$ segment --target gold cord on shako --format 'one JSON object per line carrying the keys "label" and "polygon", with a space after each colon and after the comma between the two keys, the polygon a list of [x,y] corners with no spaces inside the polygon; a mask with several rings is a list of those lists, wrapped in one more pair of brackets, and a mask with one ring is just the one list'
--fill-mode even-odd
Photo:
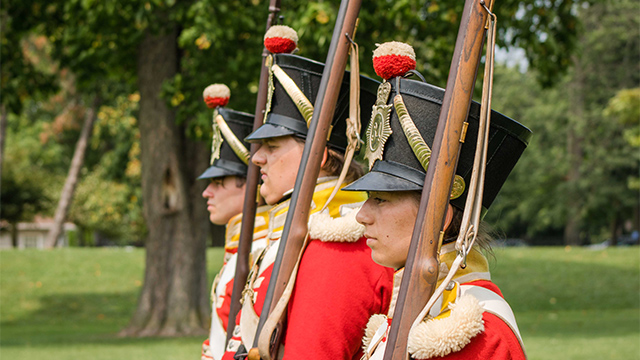
{"label": "gold cord on shako", "polygon": [[[265,65],[268,69],[269,73],[268,78],[268,83],[267,100],[265,108],[263,123],[267,123],[267,117],[271,110],[271,105],[275,88],[273,80],[274,72],[278,74],[279,79],[289,94],[297,88],[294,83],[292,88],[290,83],[293,82],[279,67],[273,60],[273,54],[290,54],[297,50],[298,37],[296,30],[284,25],[274,25],[269,28],[265,34],[263,43],[266,49],[271,53],[266,57]],[[310,118],[308,106],[301,109],[302,104],[298,104],[301,100],[297,95],[298,101],[294,100],[295,104],[309,123]],[[311,106],[311,115],[313,112],[313,107]],[[284,83],[290,84],[285,86]]]}
{"label": "gold cord on shako", "polygon": [[[395,107],[399,122],[406,138],[413,152],[425,171],[428,167],[431,154],[431,149],[421,135],[405,106],[405,104],[399,89],[399,79],[414,71],[416,66],[416,57],[412,45],[394,41],[381,44],[373,51],[373,64],[375,72],[385,80],[378,88],[378,97],[372,113],[370,124],[366,131],[367,145],[364,157],[368,160],[370,171],[375,161],[383,159],[384,145],[392,133],[390,121],[392,107]],[[456,173],[450,199],[456,199],[464,193],[465,187],[464,179]],[[387,104],[391,91],[391,84],[387,81],[392,78],[397,78],[397,94],[393,100],[393,104]]]}
{"label": "gold cord on shako", "polygon": [[244,164],[248,164],[249,158],[249,151],[237,137],[229,127],[224,118],[219,113],[217,108],[227,106],[230,98],[230,90],[225,84],[212,84],[205,88],[203,92],[203,99],[209,108],[214,109],[212,124],[212,143],[210,165],[213,165],[214,161],[220,158],[220,150],[225,139],[229,146],[237,156]]}

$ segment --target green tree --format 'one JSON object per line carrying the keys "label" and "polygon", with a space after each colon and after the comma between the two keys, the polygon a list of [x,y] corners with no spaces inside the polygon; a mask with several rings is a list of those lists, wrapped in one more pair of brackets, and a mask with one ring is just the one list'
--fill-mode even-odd
{"label": "green tree", "polygon": [[20,114],[26,101],[30,99],[45,98],[56,90],[55,75],[41,70],[28,59],[25,39],[36,24],[33,18],[25,17],[25,12],[19,11],[15,12],[2,1],[0,8],[0,59],[0,83],[2,91],[2,96],[0,102],[0,177],[2,177],[2,171],[4,167],[4,160],[6,137],[6,131],[8,124],[9,114]]}
{"label": "green tree", "polygon": [[570,110],[568,139],[570,168],[568,174],[569,191],[571,199],[565,232],[566,244],[577,245],[583,243],[580,234],[586,231],[594,234],[604,221],[611,230],[611,237],[615,240],[618,229],[626,214],[630,214],[633,206],[629,206],[629,199],[638,198],[628,191],[626,184],[629,172],[638,171],[637,163],[633,162],[633,149],[624,142],[620,123],[603,117],[603,111],[610,99],[621,89],[637,87],[640,81],[640,3],[625,0],[596,3],[582,10],[581,15],[584,25],[583,35],[579,39],[579,46],[574,67],[566,87],[569,91]]}
{"label": "green tree", "polygon": [[[639,175],[640,169],[640,88],[621,90],[613,97],[609,101],[602,114],[604,119],[617,123],[619,129],[616,134],[619,146],[615,150],[619,157],[615,163],[616,167],[610,171],[617,177],[616,188],[611,190],[619,204],[611,223],[611,239],[615,244],[620,224],[632,215],[631,221],[633,230],[640,230],[640,179]],[[625,179],[627,187],[623,186]]]}
{"label": "green tree", "polygon": [[[48,2],[4,0],[3,7],[10,14],[22,14],[32,20],[28,29],[45,34],[52,43],[52,58],[74,73],[82,103],[98,94],[108,106],[113,106],[117,95],[127,95],[139,90],[140,100],[137,116],[140,133],[141,184],[144,216],[148,230],[146,238],[147,258],[145,280],[138,307],[126,335],[175,335],[202,332],[208,321],[208,284],[204,267],[205,242],[208,226],[205,205],[199,198],[204,184],[196,182],[195,178],[206,166],[208,154],[205,145],[192,139],[208,139],[211,113],[200,102],[202,90],[211,83],[220,82],[228,84],[232,92],[231,108],[253,112],[267,8],[265,0],[239,1],[197,0],[178,2],[174,0],[122,1],[73,0]],[[420,69],[431,83],[444,85],[457,31],[461,4],[449,2],[406,0],[394,2],[379,0],[363,4],[360,27],[356,39],[360,44],[364,72],[372,75],[370,56],[376,42],[399,40],[413,43],[420,60]],[[500,6],[500,39],[505,44],[516,44],[534,52],[545,50],[544,56],[529,52],[530,59],[547,65],[542,75],[566,69],[575,36],[575,16],[569,10],[579,2],[571,0],[553,2],[539,1],[532,7],[518,1],[510,1]],[[315,1],[294,1],[283,5],[284,23],[299,29],[301,55],[324,61],[337,10],[337,2]],[[531,13],[537,18],[530,25],[527,18]],[[510,26],[523,26],[520,30],[509,31]],[[535,31],[540,36],[522,36]]]}
{"label": "green tree", "polygon": [[8,222],[13,246],[17,247],[17,223],[31,218],[47,208],[48,202],[50,200],[40,182],[45,181],[46,177],[42,172],[32,166],[26,167],[19,166],[9,159],[7,167],[8,171],[3,171],[1,180],[3,184],[0,195],[2,198],[1,208],[2,218]]}
{"label": "green tree", "polygon": [[116,99],[114,106],[102,106],[98,114],[86,161],[86,171],[79,185],[68,218],[81,228],[97,232],[118,244],[137,243],[147,234],[142,213],[140,181],[140,135],[135,114],[138,109],[139,95],[135,93],[127,97],[121,96]]}
{"label": "green tree", "polygon": [[545,234],[561,233],[565,223],[567,198],[566,177],[568,162],[566,147],[566,131],[568,120],[568,101],[559,87],[544,89],[536,81],[533,72],[524,73],[498,66],[495,71],[493,95],[493,107],[522,123],[531,129],[533,134],[527,149],[513,171],[487,216],[487,220],[509,235],[530,238]]}
{"label": "green tree", "polygon": [[84,159],[89,140],[92,133],[97,111],[101,101],[99,96],[96,95],[90,107],[86,111],[85,118],[80,136],[77,142],[74,153],[66,180],[60,195],[60,199],[54,215],[54,221],[45,241],[45,246],[51,248],[57,244],[63,231],[63,225],[66,219],[75,191],[81,169],[84,163]]}
{"label": "green tree", "polygon": [[637,230],[638,192],[632,185],[638,174],[638,144],[633,142],[633,134],[638,131],[637,102],[633,90],[620,91],[624,89],[636,88],[640,82],[640,7],[635,1],[600,2],[579,10],[583,25],[574,66],[556,87],[544,90],[533,82],[530,74],[519,74],[502,70],[497,71],[494,101],[495,106],[532,128],[534,137],[522,160],[515,169],[512,180],[507,183],[498,212],[488,216],[508,229],[532,236],[561,230],[566,244],[575,245],[607,237],[615,241],[624,222],[631,220]]}
{"label": "green tree", "polygon": [[[17,245],[17,234],[15,226],[18,222],[29,221],[37,214],[48,214],[51,210],[52,200],[55,195],[55,189],[61,182],[61,177],[51,172],[50,164],[62,155],[62,148],[56,143],[43,143],[40,136],[44,126],[44,122],[33,122],[28,115],[18,116],[10,113],[7,131],[7,150],[4,157],[5,172],[3,170],[1,180],[3,185],[1,189],[0,216],[9,223],[14,245]],[[24,104],[24,108],[29,115],[35,115],[37,111],[33,101],[27,100]]]}

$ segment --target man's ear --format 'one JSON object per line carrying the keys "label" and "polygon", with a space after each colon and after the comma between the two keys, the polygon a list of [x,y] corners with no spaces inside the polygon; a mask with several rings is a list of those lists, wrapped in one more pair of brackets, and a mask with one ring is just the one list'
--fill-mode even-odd
{"label": "man's ear", "polygon": [[449,204],[447,208],[447,210],[444,227],[443,231],[446,231],[450,225],[452,221],[453,217],[453,208],[451,204]]}
{"label": "man's ear", "polygon": [[323,156],[321,164],[321,168],[324,167],[325,164],[328,158],[328,149],[326,146],[323,153]]}

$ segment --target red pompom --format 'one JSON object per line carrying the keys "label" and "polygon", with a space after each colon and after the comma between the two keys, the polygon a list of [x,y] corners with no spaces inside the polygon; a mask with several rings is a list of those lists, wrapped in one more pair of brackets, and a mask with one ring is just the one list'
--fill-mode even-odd
{"label": "red pompom", "polygon": [[203,92],[203,99],[209,108],[215,108],[219,106],[225,106],[228,104],[230,97],[230,89],[226,85],[222,84],[212,84],[207,87]]}
{"label": "red pompom", "polygon": [[416,61],[409,56],[397,55],[392,54],[390,55],[386,55],[373,58],[373,66],[376,74],[386,80],[397,76],[401,76],[410,70],[416,69]]}
{"label": "red pompom", "polygon": [[225,106],[228,104],[230,97],[206,97],[204,100],[206,104],[209,108],[215,108],[219,106]]}
{"label": "red pompom", "polygon": [[274,25],[269,28],[265,34],[264,39],[264,45],[266,49],[275,54],[280,53],[292,53],[297,47],[298,37],[296,31],[287,26],[281,25]]}
{"label": "red pompom", "polygon": [[395,41],[391,41],[379,45],[373,52],[373,64],[375,72],[381,77],[387,80],[393,77],[401,76],[410,70],[414,70],[416,66],[416,57],[413,48],[408,44]]}
{"label": "red pompom", "polygon": [[266,38],[264,41],[264,45],[266,49],[272,53],[290,53],[297,48],[297,44],[290,39],[286,38],[276,37],[271,38]]}

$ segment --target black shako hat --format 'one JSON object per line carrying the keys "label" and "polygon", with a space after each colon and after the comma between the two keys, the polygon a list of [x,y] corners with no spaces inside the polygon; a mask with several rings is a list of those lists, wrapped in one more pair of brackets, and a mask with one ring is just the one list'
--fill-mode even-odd
{"label": "black shako hat", "polygon": [[[267,103],[265,123],[245,139],[249,142],[256,142],[266,139],[290,135],[305,138],[308,130],[307,119],[310,120],[312,110],[306,112],[307,120],[288,91],[292,91],[291,84],[283,84],[272,66],[271,82],[274,86]],[[287,54],[273,54],[273,65],[278,67],[292,80],[296,87],[293,91],[304,95],[310,104],[314,104],[317,96],[325,64],[299,56]],[[327,145],[343,152],[347,146],[346,127],[346,120],[349,116],[349,107],[350,73],[346,70],[337,100],[330,136]],[[372,107],[376,99],[376,89],[380,83],[373,79],[360,75],[360,107],[363,132],[370,117]]]}
{"label": "black shako hat", "polygon": [[[382,159],[369,156],[373,166],[368,173],[343,189],[355,191],[401,191],[422,190],[426,172],[415,154],[405,135],[396,109],[393,105],[395,95],[401,94],[406,110],[426,144],[432,148],[444,95],[444,89],[419,81],[394,76],[385,84],[389,93],[388,100],[381,100],[382,104],[391,104],[389,123],[391,134],[387,133],[388,139],[384,137],[384,116],[373,119],[369,125],[364,145],[361,149],[365,154],[382,150]],[[528,144],[531,134],[529,129],[517,122],[493,110],[491,114],[483,202],[483,207],[488,210],[508,176]],[[480,104],[472,101],[467,121],[469,123],[464,143],[462,144],[456,174],[464,179],[464,192],[458,197],[451,200],[451,204],[462,210],[464,209],[473,166],[479,124]]]}
{"label": "black shako hat", "polygon": [[[197,179],[206,179],[217,178],[227,176],[239,176],[246,177],[247,171],[248,151],[246,157],[242,158],[237,154],[247,150],[250,145],[242,140],[252,131],[253,127],[254,116],[250,114],[221,107],[217,107],[217,111],[224,121],[235,138],[236,139],[229,139],[227,134],[223,131],[217,134],[214,126],[212,152],[219,151],[219,158],[215,159],[210,167],[201,174]],[[235,149],[233,147],[238,147],[237,144],[242,144],[243,148]]]}

